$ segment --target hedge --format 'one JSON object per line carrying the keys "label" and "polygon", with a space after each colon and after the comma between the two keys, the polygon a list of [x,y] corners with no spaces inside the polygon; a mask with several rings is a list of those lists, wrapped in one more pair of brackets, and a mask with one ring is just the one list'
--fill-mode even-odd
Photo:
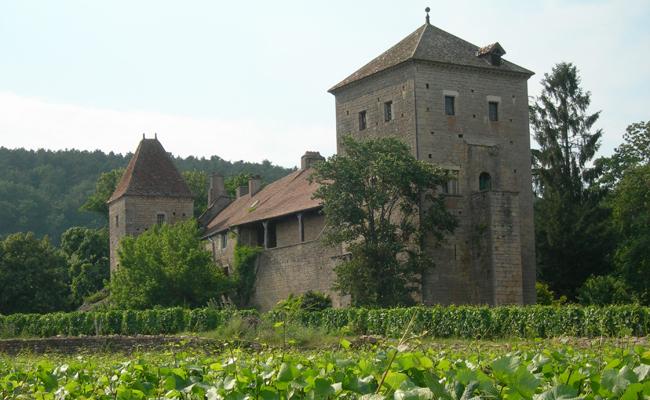
{"label": "hedge", "polygon": [[[415,313],[413,333],[442,338],[502,338],[506,337],[541,338],[564,336],[592,337],[597,336],[619,337],[624,336],[645,336],[650,334],[650,308],[639,306],[617,306],[595,307],[567,306],[503,306],[497,307],[475,306],[436,306],[384,309],[348,308],[299,313],[292,318],[304,325],[339,332],[343,329],[356,334],[372,334],[396,337],[401,335]],[[51,314],[16,314],[5,316],[0,315],[0,337],[36,336],[41,337],[63,335],[67,336],[121,334],[125,335],[144,334],[152,335],[185,332],[200,332],[214,329],[225,324],[235,315],[243,317],[260,317],[255,310],[232,310],[168,308],[139,311],[133,310],[120,311],[55,313]],[[285,318],[278,312],[271,312],[265,315],[274,321]]]}
{"label": "hedge", "polygon": [[532,338],[543,338],[565,336],[590,337],[599,336],[617,337],[628,336],[645,336],[650,334],[650,308],[641,306],[626,306],[584,307],[575,305],[558,307],[552,306],[501,306],[497,307],[477,306],[444,306],[379,309],[365,309],[361,308],[333,309],[300,314],[296,317],[303,325],[335,330],[347,327],[351,332],[400,337],[415,313],[413,332],[439,338],[500,338],[509,337]]}
{"label": "hedge", "polygon": [[135,310],[114,310],[99,312],[81,312],[38,314],[24,314],[0,315],[0,337],[47,337],[59,335],[70,336],[85,336],[120,334],[125,335],[134,335],[139,334],[148,335],[171,334],[183,332],[200,332],[214,329],[228,322],[235,314],[243,317],[259,315],[255,310],[240,310],[236,311],[211,309],[207,308],[203,309],[166,308],[168,309]]}

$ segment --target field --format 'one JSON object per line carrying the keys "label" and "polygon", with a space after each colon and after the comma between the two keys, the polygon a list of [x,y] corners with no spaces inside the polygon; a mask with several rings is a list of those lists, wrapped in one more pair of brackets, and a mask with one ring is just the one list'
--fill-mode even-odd
{"label": "field", "polygon": [[319,349],[306,349],[264,345],[254,350],[232,345],[218,348],[188,351],[174,347],[159,351],[137,354],[80,354],[72,356],[23,354],[16,357],[0,357],[0,398],[7,399],[282,399],[289,398],[446,399],[650,399],[650,348],[645,339],[555,339],[502,341],[498,342],[457,340],[436,341],[420,338],[398,340],[382,340],[374,344],[361,344],[342,339],[338,344]]}

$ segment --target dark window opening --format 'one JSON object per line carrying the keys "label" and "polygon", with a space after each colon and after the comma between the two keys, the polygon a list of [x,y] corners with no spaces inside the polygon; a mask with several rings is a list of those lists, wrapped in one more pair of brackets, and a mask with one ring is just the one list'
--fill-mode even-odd
{"label": "dark window opening", "polygon": [[115,218],[115,226],[118,227],[119,227],[119,215],[116,215]]}
{"label": "dark window opening", "polygon": [[454,116],[455,114],[455,97],[453,96],[445,96],[445,114],[449,116]]}
{"label": "dark window opening", "polygon": [[228,235],[227,232],[221,234],[221,249],[225,249],[227,246],[227,239]]}
{"label": "dark window opening", "polygon": [[255,243],[257,246],[264,247],[264,227],[262,223],[259,223],[255,225],[255,233],[256,243]]}
{"label": "dark window opening", "polygon": [[158,213],[156,216],[156,223],[160,225],[165,223],[165,214],[163,213]]}
{"label": "dark window opening", "polygon": [[479,190],[482,191],[486,191],[491,190],[491,178],[490,174],[486,172],[482,172],[479,177]]}
{"label": "dark window opening", "polygon": [[367,126],[366,110],[363,111],[359,112],[359,130],[365,130]]}
{"label": "dark window opening", "polygon": [[389,101],[384,103],[384,116],[385,122],[391,121],[393,117],[392,102],[393,101]]}
{"label": "dark window opening", "polygon": [[489,102],[489,117],[490,121],[498,121],[498,102]]}
{"label": "dark window opening", "polygon": [[267,248],[273,248],[277,247],[277,241],[276,226],[275,222],[271,221],[267,222],[268,238]]}

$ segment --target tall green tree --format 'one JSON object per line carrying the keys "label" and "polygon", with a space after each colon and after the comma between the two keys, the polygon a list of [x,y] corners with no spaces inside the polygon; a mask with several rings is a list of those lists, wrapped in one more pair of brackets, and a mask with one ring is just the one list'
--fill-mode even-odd
{"label": "tall green tree", "polygon": [[582,89],[577,67],[570,63],[560,63],[555,66],[550,74],[545,74],[542,82],[542,93],[530,107],[530,121],[533,135],[539,146],[533,153],[534,175],[536,179],[536,188],[541,198],[537,201],[535,209],[538,273],[541,279],[546,282],[559,294],[574,298],[576,289],[591,275],[603,274],[611,269],[610,256],[613,249],[608,209],[601,206],[602,194],[591,186],[597,177],[597,171],[590,163],[599,147],[602,130],[594,128],[600,112],[589,113],[590,93]]}
{"label": "tall green tree", "polygon": [[37,239],[33,233],[16,233],[8,236],[0,242],[0,314],[25,313],[43,313],[68,310],[69,305],[69,294],[66,259],[63,254],[50,244],[47,238]]}
{"label": "tall green tree", "polygon": [[614,214],[613,212],[615,226],[621,239],[615,255],[615,261],[617,272],[636,293],[640,301],[646,305],[650,305],[650,164],[646,161],[645,165],[628,169],[617,186],[612,199]]}
{"label": "tall green tree", "polygon": [[208,180],[208,174],[204,171],[193,170],[191,171],[184,171],[182,174],[193,196],[194,204],[194,210],[193,212],[194,218],[198,218],[207,208],[208,187],[209,178]]}
{"label": "tall green tree", "polygon": [[416,160],[406,145],[397,139],[391,138],[372,140],[360,142],[346,136],[343,141],[344,152],[316,165],[312,180],[320,185],[314,196],[321,199],[326,220],[325,242],[329,244],[345,244],[351,253],[351,258],[337,266],[335,288],[344,295],[350,294],[355,306],[391,306],[411,303],[422,273],[433,265],[432,259],[423,252],[424,242],[439,242],[448,233],[452,232],[456,224],[455,218],[446,211],[442,198],[435,195],[435,189],[446,181],[445,174],[428,163]]}
{"label": "tall green tree", "polygon": [[70,280],[70,288],[73,304],[77,306],[81,305],[86,297],[102,289],[110,277],[109,256],[109,237],[107,228],[97,229],[91,229],[83,227],[73,227],[65,231],[61,238],[61,250],[65,254],[68,265],[68,273]]}
{"label": "tall green tree", "polygon": [[623,135],[624,142],[615,149],[613,155],[609,157],[602,157],[596,160],[596,165],[600,172],[599,183],[604,189],[612,190],[621,179],[627,170],[631,169],[638,166],[650,164],[650,121],[641,121],[629,125]]}
{"label": "tall green tree", "polygon": [[172,225],[166,224],[158,225],[136,237],[126,237],[121,240],[118,251],[119,267],[110,280],[111,303],[120,308],[144,309],[159,306],[187,306],[192,307],[203,306],[211,299],[218,299],[230,289],[230,282],[219,267],[213,262],[211,253],[205,249],[205,244],[201,241],[196,221],[190,220]]}

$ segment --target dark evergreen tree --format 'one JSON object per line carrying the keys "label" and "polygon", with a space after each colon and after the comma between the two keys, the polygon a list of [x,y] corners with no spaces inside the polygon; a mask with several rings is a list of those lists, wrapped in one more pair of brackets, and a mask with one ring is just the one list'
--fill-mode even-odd
{"label": "dark evergreen tree", "polygon": [[533,135],[539,146],[533,153],[534,172],[536,189],[541,198],[536,202],[535,212],[538,276],[559,294],[574,298],[576,289],[590,276],[607,273],[611,268],[610,258],[613,248],[609,219],[610,211],[601,205],[603,193],[597,190],[591,185],[597,177],[596,169],[589,165],[598,149],[603,130],[593,129],[600,112],[588,113],[590,94],[582,89],[577,69],[572,63],[560,63],[555,66],[550,74],[546,74],[541,82],[543,89],[541,95],[530,107],[530,119]]}

